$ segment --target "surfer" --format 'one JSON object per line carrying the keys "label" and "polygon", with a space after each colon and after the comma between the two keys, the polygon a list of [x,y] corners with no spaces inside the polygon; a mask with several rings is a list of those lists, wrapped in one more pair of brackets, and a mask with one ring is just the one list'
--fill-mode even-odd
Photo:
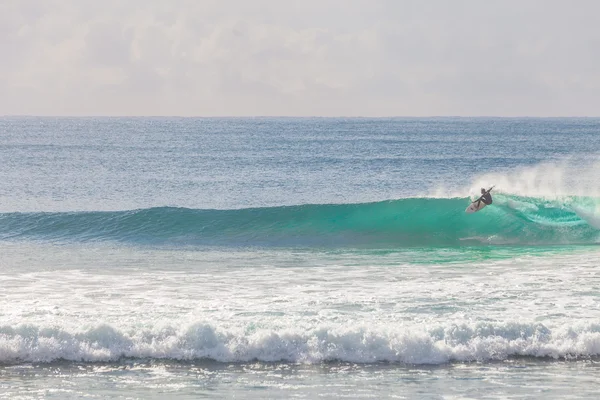
{"label": "surfer", "polygon": [[486,190],[485,188],[481,188],[481,197],[477,200],[483,202],[484,204],[489,205],[493,203],[492,197],[490,193],[491,189],[487,191]]}
{"label": "surfer", "polygon": [[490,193],[494,186],[487,190],[484,188],[481,189],[481,196],[470,204],[465,211],[467,214],[474,213],[482,209],[486,206],[492,204],[492,197]]}

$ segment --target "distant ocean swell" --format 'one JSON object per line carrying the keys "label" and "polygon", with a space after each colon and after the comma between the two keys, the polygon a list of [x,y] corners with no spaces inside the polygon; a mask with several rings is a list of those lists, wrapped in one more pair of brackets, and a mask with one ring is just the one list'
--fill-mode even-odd
{"label": "distant ocean swell", "polygon": [[206,323],[197,323],[183,328],[163,327],[152,330],[137,329],[120,330],[105,324],[88,330],[75,332],[55,327],[43,327],[32,325],[0,326],[0,364],[11,364],[25,362],[51,362],[61,360],[88,362],[106,362],[129,358],[170,359],[186,361],[207,359],[222,362],[245,362],[249,361],[315,363],[334,361],[363,363],[390,362],[413,364],[440,364],[456,362],[507,360],[512,357],[524,357],[559,359],[594,358],[600,355],[600,325],[562,326],[550,328],[538,323],[522,323],[455,325],[419,330],[400,330],[389,327],[350,328],[325,326],[306,330],[295,326],[285,330],[251,329],[225,330]]}
{"label": "distant ocean swell", "polygon": [[136,244],[255,246],[335,246],[382,247],[467,245],[480,244],[548,245],[553,244],[596,244],[600,242],[600,198],[571,197],[552,200],[504,195],[496,195],[494,204],[475,214],[464,214],[469,199],[412,198],[360,204],[323,204],[223,210],[207,210],[163,207],[128,211],[90,212],[0,213],[0,240],[38,240],[75,242],[86,241],[112,241]]}

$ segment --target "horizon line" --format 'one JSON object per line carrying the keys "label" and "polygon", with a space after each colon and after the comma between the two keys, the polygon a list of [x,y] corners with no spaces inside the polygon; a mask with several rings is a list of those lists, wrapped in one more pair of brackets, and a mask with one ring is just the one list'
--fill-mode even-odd
{"label": "horizon line", "polygon": [[440,119],[444,118],[461,119],[475,118],[486,119],[572,119],[595,119],[600,118],[600,115],[596,116],[579,116],[575,115],[567,116],[547,116],[525,115],[504,116],[494,115],[438,115],[420,116],[400,115],[378,116],[352,116],[348,115],[330,116],[308,115],[295,116],[289,115],[210,115],[206,116],[198,115],[152,115],[134,114],[130,115],[104,114],[98,115],[88,114],[76,115],[28,114],[0,114],[0,118],[179,118],[183,119],[187,118],[192,119],[240,119],[244,118],[249,119],[273,119],[277,118],[286,119],[303,119],[307,118],[320,119],[392,119],[396,118],[401,119]]}

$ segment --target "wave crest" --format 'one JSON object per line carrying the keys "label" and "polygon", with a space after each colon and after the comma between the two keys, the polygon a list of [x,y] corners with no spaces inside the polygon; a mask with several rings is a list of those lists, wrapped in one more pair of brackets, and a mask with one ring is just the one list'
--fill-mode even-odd
{"label": "wave crest", "polygon": [[600,204],[596,198],[572,197],[549,200],[496,193],[493,205],[477,213],[469,215],[463,213],[469,199],[412,198],[360,204],[323,204],[226,210],[207,210],[163,207],[128,211],[98,212],[10,213],[0,214],[0,238],[6,240],[15,239],[61,241],[113,241],[137,244],[255,246],[343,246],[369,247],[448,246],[482,244],[524,244],[528,245],[571,244],[597,244],[600,238],[599,219]]}

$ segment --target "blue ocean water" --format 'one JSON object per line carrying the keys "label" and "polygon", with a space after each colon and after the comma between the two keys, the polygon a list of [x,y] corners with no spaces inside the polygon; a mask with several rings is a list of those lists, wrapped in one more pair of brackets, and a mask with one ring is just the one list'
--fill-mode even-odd
{"label": "blue ocean water", "polygon": [[[353,397],[460,398],[596,398],[597,363],[600,352],[600,277],[597,272],[600,237],[600,119],[472,118],[250,118],[64,118],[0,117],[0,124],[0,397],[98,397],[163,398],[168,396],[226,398]],[[471,216],[463,212],[482,187],[493,186],[494,204]]]}

